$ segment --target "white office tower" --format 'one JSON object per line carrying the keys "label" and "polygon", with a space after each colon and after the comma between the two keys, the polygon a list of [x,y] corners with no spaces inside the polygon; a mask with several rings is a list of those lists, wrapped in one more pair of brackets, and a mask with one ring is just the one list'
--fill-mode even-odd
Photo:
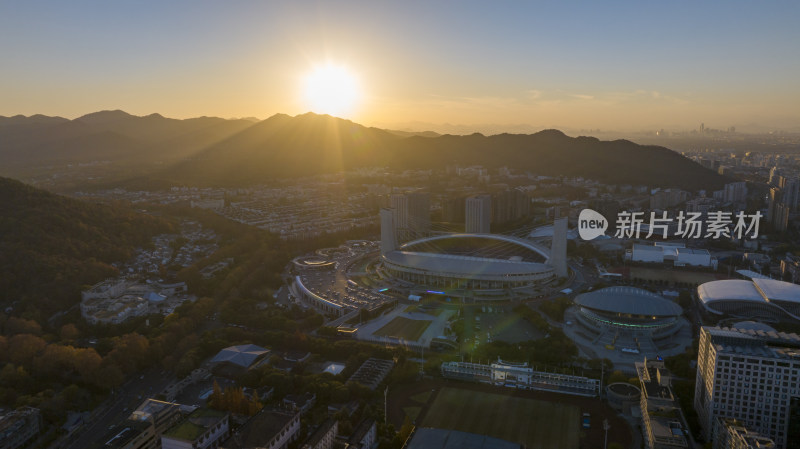
{"label": "white office tower", "polygon": [[700,335],[694,404],[706,440],[711,441],[722,436],[714,434],[717,419],[733,418],[750,430],[773,440],[776,448],[788,448],[788,441],[797,441],[800,436],[796,425],[790,426],[790,417],[796,417],[800,409],[800,335],[773,331],[711,327],[702,327]]}
{"label": "white office tower", "polygon": [[387,253],[396,249],[397,245],[395,219],[394,209],[383,208],[380,210],[381,232],[381,255],[385,255]]}
{"label": "white office tower", "polygon": [[567,263],[567,256],[566,252],[567,248],[567,217],[554,219],[554,227],[553,236],[551,244],[551,251],[549,263],[554,268],[556,276],[560,278],[564,278],[568,276]]}
{"label": "white office tower", "polygon": [[465,208],[465,231],[468,233],[481,233],[486,234],[490,233],[491,213],[491,196],[487,195],[480,195],[473,197],[467,198]]}

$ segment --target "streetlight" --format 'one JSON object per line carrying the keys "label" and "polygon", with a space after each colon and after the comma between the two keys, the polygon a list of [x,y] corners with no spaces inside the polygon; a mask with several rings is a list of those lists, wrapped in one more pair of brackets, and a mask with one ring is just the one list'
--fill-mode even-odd
{"label": "streetlight", "polygon": [[605,432],[604,443],[604,449],[607,449],[607,434],[610,427],[610,426],[607,419],[604,419],[603,424],[603,428]]}

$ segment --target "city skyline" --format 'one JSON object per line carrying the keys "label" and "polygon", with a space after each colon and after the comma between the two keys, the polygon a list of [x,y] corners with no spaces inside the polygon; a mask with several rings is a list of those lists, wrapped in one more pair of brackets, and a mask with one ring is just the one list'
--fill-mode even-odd
{"label": "city skyline", "polygon": [[659,8],[637,3],[547,5],[510,3],[492,7],[476,4],[378,4],[348,1],[334,6],[317,2],[224,4],[184,2],[123,4],[42,2],[0,5],[0,53],[5,61],[0,96],[0,115],[60,115],[71,119],[97,110],[120,109],[139,116],[157,112],[175,118],[206,116],[266,118],[277,113],[300,114],[315,109],[304,93],[303,81],[319,66],[345,67],[358,85],[358,102],[341,116],[367,125],[406,128],[437,124],[516,129],[523,125],[534,127],[600,128],[621,130],[708,127],[720,129],[797,129],[800,116],[800,60],[796,46],[800,33],[791,23],[800,7],[794,3],[702,5],[682,2]]}

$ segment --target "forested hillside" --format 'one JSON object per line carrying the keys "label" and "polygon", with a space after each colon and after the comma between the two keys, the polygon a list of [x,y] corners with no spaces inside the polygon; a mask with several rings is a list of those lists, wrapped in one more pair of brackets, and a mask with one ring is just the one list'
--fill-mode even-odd
{"label": "forested hillside", "polygon": [[31,307],[44,317],[57,311],[64,310],[79,302],[81,287],[114,275],[117,271],[109,264],[128,260],[136,248],[150,244],[153,235],[173,231],[172,225],[163,219],[136,212],[129,207],[121,205],[108,206],[88,203],[49,193],[6,178],[0,178],[0,302],[4,307],[25,308]]}

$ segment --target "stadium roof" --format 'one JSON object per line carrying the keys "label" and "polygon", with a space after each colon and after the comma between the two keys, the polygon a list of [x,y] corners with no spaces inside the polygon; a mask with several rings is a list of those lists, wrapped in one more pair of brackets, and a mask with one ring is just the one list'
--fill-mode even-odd
{"label": "stadium roof", "polygon": [[730,327],[737,329],[744,330],[748,330],[768,332],[777,332],[775,329],[768,325],[760,322],[752,321],[743,321],[734,324]]}
{"label": "stadium roof", "polygon": [[751,280],[723,280],[704,283],[698,287],[698,298],[705,303],[716,301],[748,301],[759,302],[780,301],[800,303],[800,285],[777,280],[756,278]]}
{"label": "stadium roof", "polygon": [[717,281],[713,281],[702,284],[698,287],[698,297],[704,303],[723,300],[739,300],[761,302],[765,302],[764,298],[756,288],[754,282],[747,280],[721,280]]}
{"label": "stadium roof", "polygon": [[416,240],[400,246],[399,250],[413,252],[443,254],[469,256],[492,259],[507,259],[513,256],[521,256],[524,260],[532,262],[543,262],[549,257],[549,253],[526,240],[512,236],[495,234],[481,234],[464,233],[440,235]]}
{"label": "stadium roof", "polygon": [[758,278],[762,278],[769,279],[769,276],[764,275],[751,270],[746,270],[742,269],[744,270],[736,270],[736,273],[744,277],[750,278],[751,279]]}
{"label": "stadium roof", "polygon": [[796,302],[800,303],[800,285],[782,281],[770,279],[764,279],[756,278],[752,281],[768,300],[773,301],[781,301]]}
{"label": "stadium roof", "polygon": [[451,273],[493,275],[529,274],[533,272],[552,270],[550,266],[540,263],[478,257],[430,253],[423,253],[403,251],[392,251],[385,254],[385,258],[396,264],[437,273]]}
{"label": "stadium roof", "polygon": [[642,289],[631,287],[608,287],[593,292],[580,294],[575,299],[576,304],[589,309],[613,313],[649,316],[676,316],[682,314],[682,308],[676,304],[654,293]]}
{"label": "stadium roof", "polygon": [[210,361],[213,363],[221,363],[226,362],[247,368],[253,364],[260,356],[269,352],[268,349],[251,344],[228,347],[222,350]]}

